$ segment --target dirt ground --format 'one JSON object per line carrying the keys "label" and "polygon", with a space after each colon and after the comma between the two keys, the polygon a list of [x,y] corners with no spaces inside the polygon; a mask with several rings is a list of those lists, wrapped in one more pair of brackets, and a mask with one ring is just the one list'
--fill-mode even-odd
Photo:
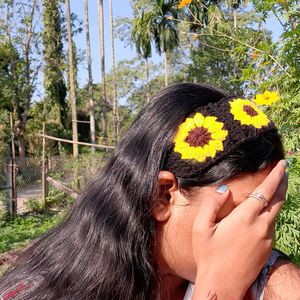
{"label": "dirt ground", "polygon": [[[39,199],[41,196],[42,192],[41,185],[37,184],[26,187],[18,189],[17,194],[17,213],[20,214],[24,213],[27,211],[26,202],[29,199]],[[3,203],[0,202],[0,210],[3,209]]]}

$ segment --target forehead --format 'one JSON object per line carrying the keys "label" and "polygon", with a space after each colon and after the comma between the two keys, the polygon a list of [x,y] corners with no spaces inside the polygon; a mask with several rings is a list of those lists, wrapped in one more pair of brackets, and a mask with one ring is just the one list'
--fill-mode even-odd
{"label": "forehead", "polygon": [[270,164],[263,169],[256,172],[251,173],[247,173],[241,174],[237,177],[233,179],[228,180],[226,183],[227,184],[231,187],[236,186],[241,189],[242,187],[244,188],[248,186],[249,189],[253,188],[253,186],[256,186],[263,182],[263,181],[268,175],[274,166]]}

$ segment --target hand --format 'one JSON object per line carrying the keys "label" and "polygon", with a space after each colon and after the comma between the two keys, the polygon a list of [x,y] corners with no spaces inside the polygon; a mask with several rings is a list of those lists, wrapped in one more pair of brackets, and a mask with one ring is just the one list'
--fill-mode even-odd
{"label": "hand", "polygon": [[257,199],[250,197],[243,202],[237,207],[226,217],[217,224],[216,219],[218,212],[228,197],[229,191],[219,194],[215,191],[212,192],[213,187],[207,188],[207,199],[203,200],[199,210],[198,216],[193,225],[193,254],[197,264],[197,273],[195,290],[193,300],[207,299],[208,292],[212,291],[217,294],[218,299],[225,300],[242,299],[250,285],[255,280],[271,252],[274,235],[274,225],[276,217],[283,203],[287,188],[287,177],[285,174],[285,161],[280,161],[260,185],[252,193],[259,192],[263,194],[269,204],[265,207]]}

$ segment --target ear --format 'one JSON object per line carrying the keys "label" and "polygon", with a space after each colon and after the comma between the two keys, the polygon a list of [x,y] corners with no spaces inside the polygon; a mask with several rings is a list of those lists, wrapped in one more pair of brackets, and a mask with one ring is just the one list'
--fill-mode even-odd
{"label": "ear", "polygon": [[178,193],[178,187],[177,180],[174,174],[168,171],[160,171],[158,181],[159,179],[159,192],[158,199],[157,199],[155,207],[153,209],[153,215],[156,220],[160,222],[163,222],[168,220],[171,214],[172,210],[172,206],[175,202],[176,194],[177,191]]}

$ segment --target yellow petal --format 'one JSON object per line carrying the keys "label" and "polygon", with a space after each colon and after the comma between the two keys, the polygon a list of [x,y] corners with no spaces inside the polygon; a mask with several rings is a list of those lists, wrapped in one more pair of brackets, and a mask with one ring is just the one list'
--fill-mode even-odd
{"label": "yellow petal", "polygon": [[189,130],[195,128],[196,126],[195,122],[193,118],[187,118],[183,124],[184,125],[183,127],[187,130]]}
{"label": "yellow petal", "polygon": [[214,126],[216,122],[216,117],[208,116],[206,117],[205,118],[203,123],[203,127],[208,129],[212,127],[214,127]]}
{"label": "yellow petal", "polygon": [[263,95],[259,94],[257,95],[256,96],[256,97],[254,101],[257,105],[263,105],[264,103],[264,99],[265,99]]}
{"label": "yellow petal", "polygon": [[194,159],[195,159],[200,162],[204,162],[206,159],[205,150],[204,152],[203,148],[199,147],[197,153],[195,153],[195,155]]}
{"label": "yellow petal", "polygon": [[196,113],[193,119],[193,124],[197,126],[198,127],[199,127],[203,126],[204,118],[204,116],[200,113]]}
{"label": "yellow petal", "polygon": [[267,117],[263,114],[262,114],[258,116],[255,116],[252,121],[253,126],[254,126],[259,129],[263,127],[264,126],[268,125],[269,121]]}
{"label": "yellow petal", "polygon": [[179,142],[175,143],[174,151],[180,153],[184,152],[189,146],[187,143],[183,142]]}
{"label": "yellow petal", "polygon": [[221,141],[217,140],[212,140],[209,142],[209,146],[210,146],[216,150],[221,151],[223,150],[223,143]]}
{"label": "yellow petal", "polygon": [[216,156],[216,152],[217,150],[213,147],[210,145],[205,145],[204,148],[206,152],[206,156],[209,157],[214,158]]}
{"label": "yellow petal", "polygon": [[183,159],[190,159],[191,155],[191,151],[188,149],[183,150],[185,151],[180,152],[182,160]]}
{"label": "yellow petal", "polygon": [[211,134],[212,139],[222,140],[223,141],[226,137],[228,135],[228,131],[226,130],[222,130],[215,132]]}
{"label": "yellow petal", "polygon": [[279,97],[277,91],[273,92],[267,90],[262,94],[257,94],[255,99],[254,102],[259,105],[268,105],[272,104],[272,103],[277,101]]}

